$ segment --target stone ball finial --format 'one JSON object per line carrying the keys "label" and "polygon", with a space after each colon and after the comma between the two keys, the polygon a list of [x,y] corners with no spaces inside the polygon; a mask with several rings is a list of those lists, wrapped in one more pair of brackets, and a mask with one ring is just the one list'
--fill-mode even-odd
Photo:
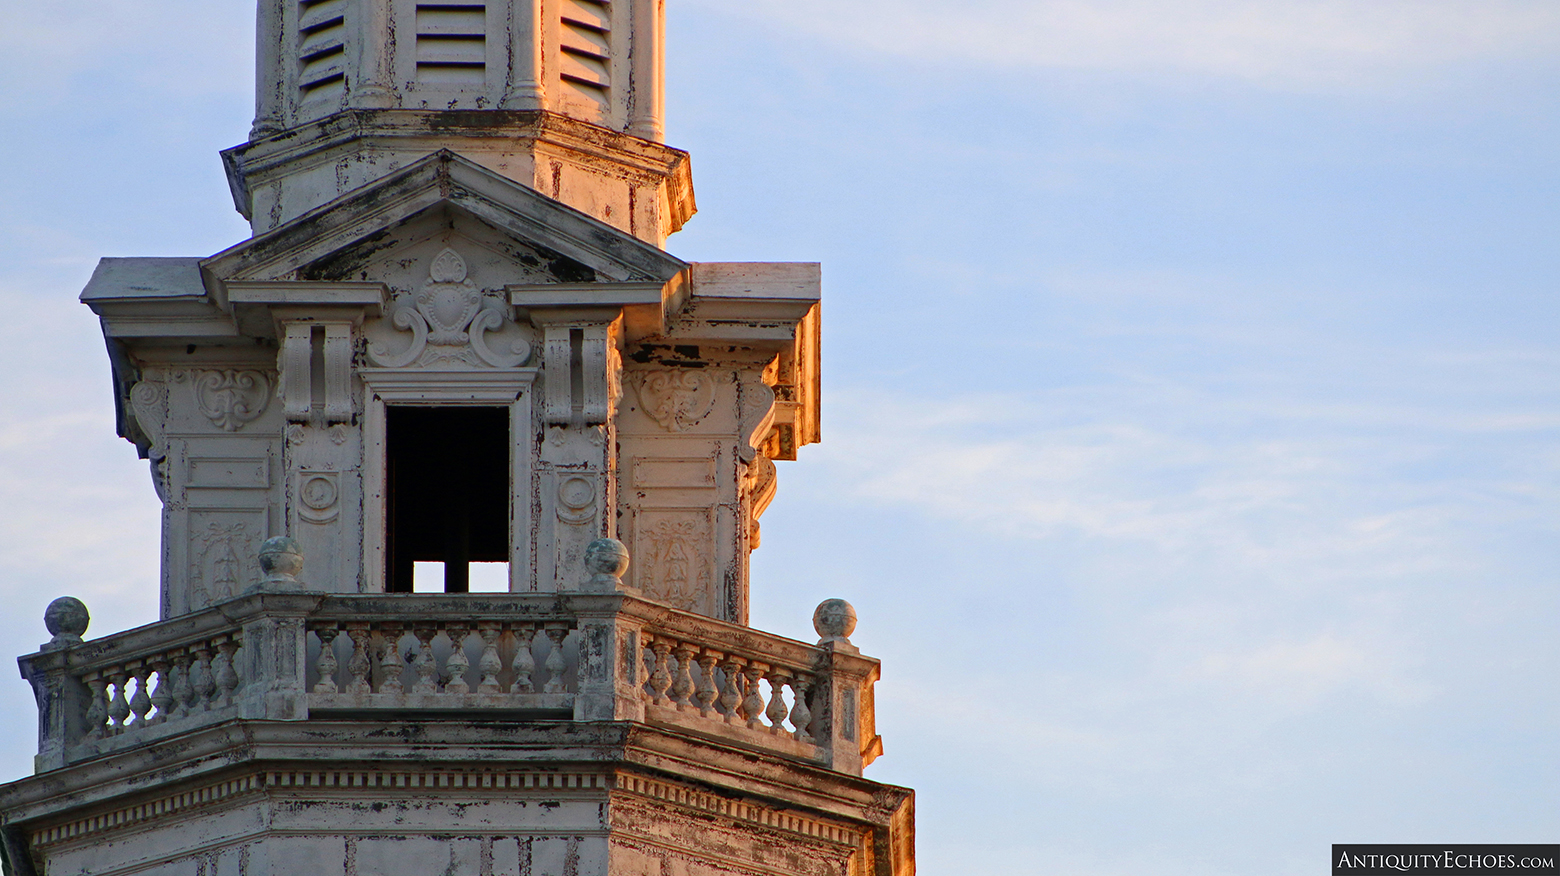
{"label": "stone ball finial", "polygon": [[295,539],[285,536],[277,536],[268,539],[262,543],[259,553],[259,562],[264,575],[260,586],[265,589],[299,589],[300,584],[297,578],[303,567],[304,559],[300,547]]}
{"label": "stone ball finial", "polygon": [[600,592],[613,592],[621,588],[621,577],[628,567],[630,559],[629,553],[625,545],[616,539],[608,538],[601,538],[590,542],[585,551],[584,564],[591,577],[587,580],[587,589]]}
{"label": "stone ball finial", "polygon": [[82,642],[82,635],[88,628],[90,621],[90,615],[86,605],[80,600],[74,597],[64,596],[53,600],[47,607],[44,614],[44,620],[46,628],[53,638],[45,647],[61,647]]}
{"label": "stone ball finial", "polygon": [[820,637],[819,645],[835,642],[850,645],[849,637],[855,630],[857,623],[857,616],[854,608],[847,600],[836,598],[823,600],[816,608],[813,617],[813,627]]}

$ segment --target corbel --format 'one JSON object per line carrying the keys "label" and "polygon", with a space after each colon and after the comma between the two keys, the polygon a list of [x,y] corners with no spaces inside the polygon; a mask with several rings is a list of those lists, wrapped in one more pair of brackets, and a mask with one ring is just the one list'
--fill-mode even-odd
{"label": "corbel", "polygon": [[308,422],[313,416],[314,395],[314,328],[319,327],[323,334],[321,371],[324,379],[322,416],[326,425],[352,421],[351,372],[353,352],[353,334],[366,317],[380,315],[389,292],[381,283],[332,283],[301,281],[231,281],[226,284],[227,297],[241,326],[258,335],[270,329],[279,340],[278,366],[284,415],[291,422]]}
{"label": "corbel", "polygon": [[613,400],[613,357],[622,313],[621,308],[533,308],[529,310],[530,320],[542,333],[543,419],[550,425],[598,425],[608,422]]}
{"label": "corbel", "polygon": [[353,414],[351,391],[351,373],[354,329],[361,320],[361,313],[355,318],[330,319],[314,315],[299,319],[278,318],[281,325],[281,348],[278,359],[284,413],[289,421],[306,423],[311,417],[315,394],[313,360],[315,327],[322,328],[323,417],[326,424],[351,422]]}

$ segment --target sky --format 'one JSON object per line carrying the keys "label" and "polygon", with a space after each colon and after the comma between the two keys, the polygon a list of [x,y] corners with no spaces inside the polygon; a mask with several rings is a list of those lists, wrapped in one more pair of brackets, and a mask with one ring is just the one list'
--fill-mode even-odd
{"label": "sky", "polygon": [[[667,246],[685,260],[820,260],[824,278],[824,441],[785,463],[754,562],[754,625],[802,639],[822,597],[849,598],[861,619],[853,641],[884,663],[876,701],[886,753],[867,776],[916,788],[918,863],[923,874],[1295,874],[1323,872],[1331,842],[1552,842],[1560,837],[1560,337],[1560,103],[1560,5],[1510,0],[1179,0],[994,0],[979,9],[928,0],[668,0],[668,143],[691,151],[700,212]],[[97,636],[156,618],[157,508],[143,462],[114,434],[107,362],[94,318],[74,299],[100,256],[212,254],[248,235],[231,205],[216,151],[246,139],[252,111],[253,6],[246,1],[6,0],[0,40],[0,374],[0,632],[18,655],[44,640],[42,607],[62,593],[88,602]],[[0,777],[29,773],[35,713],[25,684],[0,672]]]}

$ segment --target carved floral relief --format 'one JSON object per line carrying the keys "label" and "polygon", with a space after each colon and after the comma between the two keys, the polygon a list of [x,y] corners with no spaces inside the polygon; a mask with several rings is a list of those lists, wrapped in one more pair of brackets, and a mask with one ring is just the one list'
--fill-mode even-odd
{"label": "carved floral relief", "polygon": [[634,381],[644,412],[662,427],[672,432],[682,432],[700,423],[712,410],[716,397],[716,385],[714,380],[702,370],[678,369],[634,372]]}
{"label": "carved floral relief", "polygon": [[703,512],[684,512],[674,515],[656,515],[659,519],[652,520],[641,518],[636,534],[644,569],[640,582],[649,597],[688,611],[705,612],[711,591],[711,561],[709,553],[712,543],[707,518]]}
{"label": "carved floral relief", "polygon": [[211,521],[192,541],[193,560],[190,578],[192,608],[204,607],[238,595],[243,591],[249,570],[245,558],[252,564],[258,552],[259,532],[251,532],[248,523],[242,522],[227,524]]}

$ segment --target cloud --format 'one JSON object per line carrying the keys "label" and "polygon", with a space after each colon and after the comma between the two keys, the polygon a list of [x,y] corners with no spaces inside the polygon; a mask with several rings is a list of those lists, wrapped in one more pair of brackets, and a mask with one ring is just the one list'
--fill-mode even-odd
{"label": "cloud", "polygon": [[[1449,63],[1553,52],[1560,47],[1560,6],[1527,0],[1260,0],[1181,0],[999,0],[976,7],[923,0],[866,0],[845,4],[814,0],[755,0],[742,6],[742,13],[854,47],[891,55],[970,62],[997,67],[1061,68],[1134,72],[1175,71],[1234,78],[1279,87],[1330,87],[1356,85],[1362,78],[1393,77]],[[731,10],[730,4],[696,0],[709,9]]]}

